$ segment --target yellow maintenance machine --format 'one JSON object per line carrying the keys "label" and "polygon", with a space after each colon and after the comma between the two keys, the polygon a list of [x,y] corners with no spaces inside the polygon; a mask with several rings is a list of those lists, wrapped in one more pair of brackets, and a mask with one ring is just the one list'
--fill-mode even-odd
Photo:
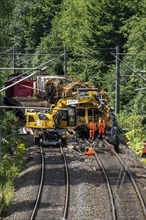
{"label": "yellow maintenance machine", "polygon": [[59,100],[56,105],[54,105],[46,112],[34,112],[26,111],[26,127],[32,128],[36,130],[37,129],[42,131],[41,138],[40,138],[43,145],[52,145],[61,144],[62,140],[62,134],[65,135],[65,130],[70,128],[75,129],[83,125],[87,128],[90,122],[94,119],[95,122],[97,122],[100,115],[102,115],[109,128],[113,125],[110,121],[110,113],[109,115],[110,110],[108,106],[108,100],[107,93],[103,90],[99,92],[97,88],[78,88],[76,92],[71,96],[65,97]]}

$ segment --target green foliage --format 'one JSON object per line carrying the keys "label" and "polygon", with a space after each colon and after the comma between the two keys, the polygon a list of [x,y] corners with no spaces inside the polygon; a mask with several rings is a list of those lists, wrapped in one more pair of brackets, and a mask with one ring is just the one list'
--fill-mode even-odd
{"label": "green foliage", "polygon": [[146,138],[146,132],[142,124],[143,119],[144,117],[140,115],[132,115],[124,116],[124,114],[119,117],[118,119],[119,125],[123,128],[129,129],[128,130],[126,133],[126,137],[128,141],[127,143],[129,148],[131,148],[138,156],[142,156],[142,152],[141,150],[143,147],[143,143]]}
{"label": "green foliage", "polygon": [[123,111],[121,114],[119,114],[117,118],[118,120],[119,127],[123,129],[123,131],[125,131],[126,138],[128,141],[127,143],[129,148],[130,148],[135,151],[137,155],[141,156],[142,155],[142,151],[141,150],[143,146],[143,143],[146,138],[146,131],[143,125],[144,116],[142,115],[133,115],[132,113],[128,115],[127,114],[127,113]]}
{"label": "green foliage", "polygon": [[1,216],[7,211],[10,204],[14,196],[14,189],[13,185],[11,181],[9,181],[4,184],[4,185],[0,183],[0,216]]}
{"label": "green foliage", "polygon": [[[1,179],[0,186],[0,216],[2,216],[7,210],[13,198],[14,194],[14,182],[15,180],[18,176],[22,166],[23,162],[24,155],[26,154],[27,149],[25,145],[21,141],[21,139],[15,131],[17,131],[17,128],[18,120],[12,112],[7,111],[0,116],[0,120],[2,128],[1,133],[1,139],[2,155],[4,155],[1,162],[0,167],[0,181]],[[11,146],[16,147],[16,150],[16,152],[12,157],[9,153],[8,148],[13,147]],[[16,141],[19,142],[16,146]]]}
{"label": "green foliage", "polygon": [[141,162],[146,165],[146,159],[144,158],[140,160],[142,161]]}
{"label": "green foliage", "polygon": [[26,48],[24,47],[31,48],[31,49],[36,47],[40,42],[41,38],[45,36],[50,32],[51,26],[51,21],[59,9],[59,6],[61,2],[61,0],[53,0],[47,1],[49,0],[36,1],[38,0],[32,1],[27,0],[23,1],[17,0],[15,2],[15,7],[13,13],[13,19],[11,25],[11,32],[13,33],[12,40],[16,48],[17,47]]}
{"label": "green foliage", "polygon": [[62,5],[60,13],[58,13],[58,14],[53,21],[53,25],[54,29],[53,30],[53,34],[61,40],[61,42],[69,48],[75,47],[84,44],[84,40],[85,36],[90,36],[89,29],[88,19],[87,8],[87,4],[92,1],[78,0],[73,1],[69,0],[65,0]]}
{"label": "green foliage", "polygon": [[[124,36],[127,39],[124,45],[124,49],[127,54],[123,57],[124,62],[126,62],[130,68],[126,67],[123,66],[125,65],[121,65],[122,69],[122,72],[127,76],[122,78],[125,80],[126,84],[124,82],[123,86],[122,97],[123,95],[122,106],[126,105],[127,109],[134,112],[134,113],[139,114],[144,113],[146,108],[146,104],[145,100],[146,90],[139,91],[135,91],[133,90],[139,88],[143,88],[145,87],[146,79],[146,74],[142,73],[139,72],[141,71],[145,71],[146,67],[145,50],[146,52],[146,36],[145,31],[146,25],[146,18],[145,20],[146,14],[146,5],[144,0],[140,1],[136,1],[129,3],[129,5],[133,11],[134,12],[129,18],[124,21],[124,25],[120,28],[120,31]],[[126,103],[124,99],[124,95],[123,91],[125,90],[127,95],[126,101]],[[141,79],[138,75],[138,74],[144,78],[145,78],[145,80]],[[136,73],[132,73],[132,68]]]}
{"label": "green foliage", "polygon": [[18,176],[22,166],[23,162],[23,158],[27,150],[25,145],[23,144],[18,144],[16,154],[12,157],[8,154],[6,154],[3,158],[0,168],[0,177],[1,181],[0,186],[0,215],[4,214],[4,212],[6,212],[13,198],[14,194],[14,182],[15,180]]}
{"label": "green foliage", "polygon": [[16,117],[13,112],[9,111],[8,110],[5,114],[5,115],[2,121],[3,133],[6,134],[10,134],[13,128],[16,128],[16,123],[18,123],[18,119]]}
{"label": "green foliage", "polygon": [[1,122],[2,127],[1,134],[2,132],[1,136],[2,135],[1,141],[2,149],[3,152],[7,152],[9,147],[15,146],[15,142],[21,140],[21,137],[17,134],[18,124],[17,126],[18,122],[18,117],[17,119],[13,112],[9,111],[8,111],[6,112],[5,112],[0,120]]}
{"label": "green foliage", "polygon": [[10,0],[1,0],[0,3],[0,30],[1,28],[0,35],[0,47],[5,46],[9,44],[8,29],[8,23],[10,22],[11,16],[13,9],[13,0],[12,1]]}

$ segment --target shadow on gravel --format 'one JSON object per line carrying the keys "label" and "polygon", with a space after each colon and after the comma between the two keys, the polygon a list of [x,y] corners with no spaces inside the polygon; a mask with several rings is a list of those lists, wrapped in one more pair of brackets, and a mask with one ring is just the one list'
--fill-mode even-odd
{"label": "shadow on gravel", "polygon": [[[35,201],[25,200],[26,201],[15,203],[17,204],[13,204],[12,203],[11,208],[8,212],[4,217],[8,217],[8,216],[10,217],[13,213],[17,212],[19,213],[28,211],[30,210],[31,212],[35,204]],[[43,208],[49,208],[47,207],[51,204],[47,203],[43,203],[42,201],[41,206]]]}

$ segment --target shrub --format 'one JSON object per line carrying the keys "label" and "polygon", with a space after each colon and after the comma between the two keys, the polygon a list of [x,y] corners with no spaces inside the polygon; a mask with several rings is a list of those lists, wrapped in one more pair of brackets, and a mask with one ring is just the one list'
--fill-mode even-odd
{"label": "shrub", "polygon": [[9,181],[4,184],[0,184],[0,215],[6,214],[4,213],[7,211],[10,204],[14,196],[14,190],[13,183],[10,181]]}
{"label": "shrub", "polygon": [[23,158],[27,149],[26,148],[25,144],[18,144],[16,154],[12,157],[7,154],[4,157],[2,161],[2,163],[0,167],[0,177],[1,181],[0,186],[0,215],[4,215],[8,208],[13,198],[14,194],[14,182],[15,180],[18,176],[22,166],[23,162]]}

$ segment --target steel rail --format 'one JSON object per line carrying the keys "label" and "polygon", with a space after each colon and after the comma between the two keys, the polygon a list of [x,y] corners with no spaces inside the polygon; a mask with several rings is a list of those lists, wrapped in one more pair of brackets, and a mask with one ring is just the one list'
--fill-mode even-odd
{"label": "steel rail", "polygon": [[109,147],[113,154],[117,157],[124,169],[127,173],[129,176],[134,188],[136,192],[142,208],[145,219],[146,217],[146,208],[145,203],[142,196],[136,183],[130,171],[126,165],[125,165],[123,160],[122,159],[116,152],[112,147],[111,143],[110,145],[105,139],[103,141],[106,146]]}
{"label": "steel rail", "polygon": [[[100,158],[95,151],[95,158],[101,169],[103,173],[106,180],[108,190],[110,199],[111,200],[112,214],[113,220],[116,220],[117,218],[116,210],[115,206],[115,202],[111,186],[107,175],[102,162]],[[89,141],[86,139],[85,138],[85,142],[89,145],[90,145]]]}
{"label": "steel rail", "polygon": [[96,152],[95,153],[95,157],[101,169],[104,174],[104,178],[105,177],[108,190],[111,203],[112,210],[112,214],[113,220],[116,220],[117,218],[116,210],[114,197],[113,194],[112,190],[108,177],[104,168],[103,164],[100,159]]}
{"label": "steel rail", "polygon": [[62,147],[60,145],[60,148],[64,162],[65,167],[66,179],[66,194],[65,198],[64,209],[62,218],[65,219],[67,219],[67,215],[69,203],[69,171],[66,158],[65,155],[65,154]]}
{"label": "steel rail", "polygon": [[33,210],[29,219],[30,220],[34,220],[37,213],[38,208],[40,201],[40,200],[42,193],[44,179],[45,167],[44,156],[42,147],[40,147],[41,151],[41,165],[42,163],[41,175],[39,187],[35,203]]}

